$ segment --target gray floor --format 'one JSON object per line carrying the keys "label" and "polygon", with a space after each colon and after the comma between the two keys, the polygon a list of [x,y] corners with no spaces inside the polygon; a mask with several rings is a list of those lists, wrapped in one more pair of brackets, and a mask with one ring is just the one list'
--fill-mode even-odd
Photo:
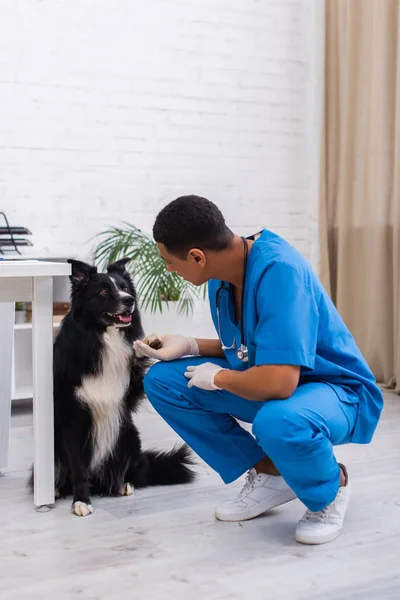
{"label": "gray floor", "polygon": [[[226,487],[215,474],[201,462],[198,467],[200,479],[191,486],[146,489],[138,492],[133,497],[106,499],[93,498],[95,513],[87,518],[79,518],[70,513],[70,500],[60,500],[53,511],[41,514],[34,511],[31,497],[26,488],[27,471],[32,457],[32,421],[30,407],[22,405],[13,410],[10,467],[0,482],[0,598],[10,600],[62,599],[103,600],[125,597],[141,599],[228,600],[319,600],[323,596],[328,600],[399,600],[400,591],[400,397],[387,393],[384,414],[373,442],[365,447],[352,445],[336,449],[338,458],[348,466],[353,487],[353,496],[348,510],[345,529],[338,540],[320,547],[309,547],[296,544],[293,537],[296,521],[303,514],[304,506],[298,500],[255,520],[241,524],[220,523],[213,519],[213,507],[240,487],[241,481]],[[146,447],[169,448],[176,440],[176,435],[156,414],[145,408],[139,416],[138,423]]]}

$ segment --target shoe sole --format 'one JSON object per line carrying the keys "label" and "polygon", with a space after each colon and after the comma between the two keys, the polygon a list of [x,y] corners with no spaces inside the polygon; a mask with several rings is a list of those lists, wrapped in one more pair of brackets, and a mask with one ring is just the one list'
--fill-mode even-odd
{"label": "shoe sole", "polygon": [[250,511],[245,511],[239,516],[237,513],[232,515],[218,515],[217,510],[215,513],[215,518],[220,521],[229,522],[234,522],[250,520],[255,518],[272,509],[285,504],[295,499],[298,497],[291,492],[290,495],[286,493],[286,495],[281,496],[277,496],[271,505],[271,500],[267,502],[261,503],[253,507]]}
{"label": "shoe sole", "polygon": [[331,533],[331,534],[324,537],[317,538],[307,537],[307,535],[297,534],[297,531],[295,535],[296,542],[305,545],[319,545],[331,542],[340,536],[341,530],[340,530]]}

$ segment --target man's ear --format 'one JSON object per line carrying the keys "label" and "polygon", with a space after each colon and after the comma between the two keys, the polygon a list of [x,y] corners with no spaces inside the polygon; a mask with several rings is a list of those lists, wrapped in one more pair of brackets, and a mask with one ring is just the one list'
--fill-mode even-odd
{"label": "man's ear", "polygon": [[69,259],[66,261],[72,265],[72,272],[70,276],[70,279],[74,286],[79,285],[83,286],[87,285],[91,277],[97,273],[97,268],[88,264],[84,262],[72,259]]}
{"label": "man's ear", "polygon": [[125,265],[132,260],[130,259],[132,258],[123,258],[113,263],[108,265],[107,270],[108,274],[109,273],[113,271],[119,272],[121,274],[125,273],[126,271]]}
{"label": "man's ear", "polygon": [[204,253],[201,249],[193,248],[189,250],[188,257],[189,258],[201,266],[204,266],[206,262],[206,258]]}

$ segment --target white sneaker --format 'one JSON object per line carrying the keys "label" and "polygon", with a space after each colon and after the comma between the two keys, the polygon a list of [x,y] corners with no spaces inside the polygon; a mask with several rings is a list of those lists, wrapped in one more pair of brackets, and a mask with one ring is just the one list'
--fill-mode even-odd
{"label": "white sneaker", "polygon": [[340,535],[343,525],[344,519],[350,496],[350,487],[346,468],[340,464],[345,474],[346,480],[345,486],[339,488],[337,496],[330,504],[320,511],[314,512],[307,510],[302,519],[299,522],[295,534],[296,541],[303,544],[321,544],[329,542],[335,539]]}
{"label": "white sneaker", "polygon": [[245,484],[235,499],[224,501],[215,509],[215,516],[218,520],[225,521],[239,521],[252,519],[273,508],[288,502],[296,498],[296,495],[281,476],[274,476],[261,473],[259,475],[253,467],[247,474]]}

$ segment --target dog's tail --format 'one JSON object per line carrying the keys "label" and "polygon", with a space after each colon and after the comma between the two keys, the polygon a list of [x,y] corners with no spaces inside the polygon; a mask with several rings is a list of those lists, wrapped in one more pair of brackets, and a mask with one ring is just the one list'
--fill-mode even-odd
{"label": "dog's tail", "polygon": [[192,482],[196,478],[196,473],[187,466],[195,463],[194,458],[190,449],[185,443],[179,447],[174,447],[170,452],[156,451],[146,451],[142,453],[140,463],[136,469],[132,469],[127,475],[127,480],[131,482],[135,487],[140,488],[151,486],[165,485],[184,484]]}

